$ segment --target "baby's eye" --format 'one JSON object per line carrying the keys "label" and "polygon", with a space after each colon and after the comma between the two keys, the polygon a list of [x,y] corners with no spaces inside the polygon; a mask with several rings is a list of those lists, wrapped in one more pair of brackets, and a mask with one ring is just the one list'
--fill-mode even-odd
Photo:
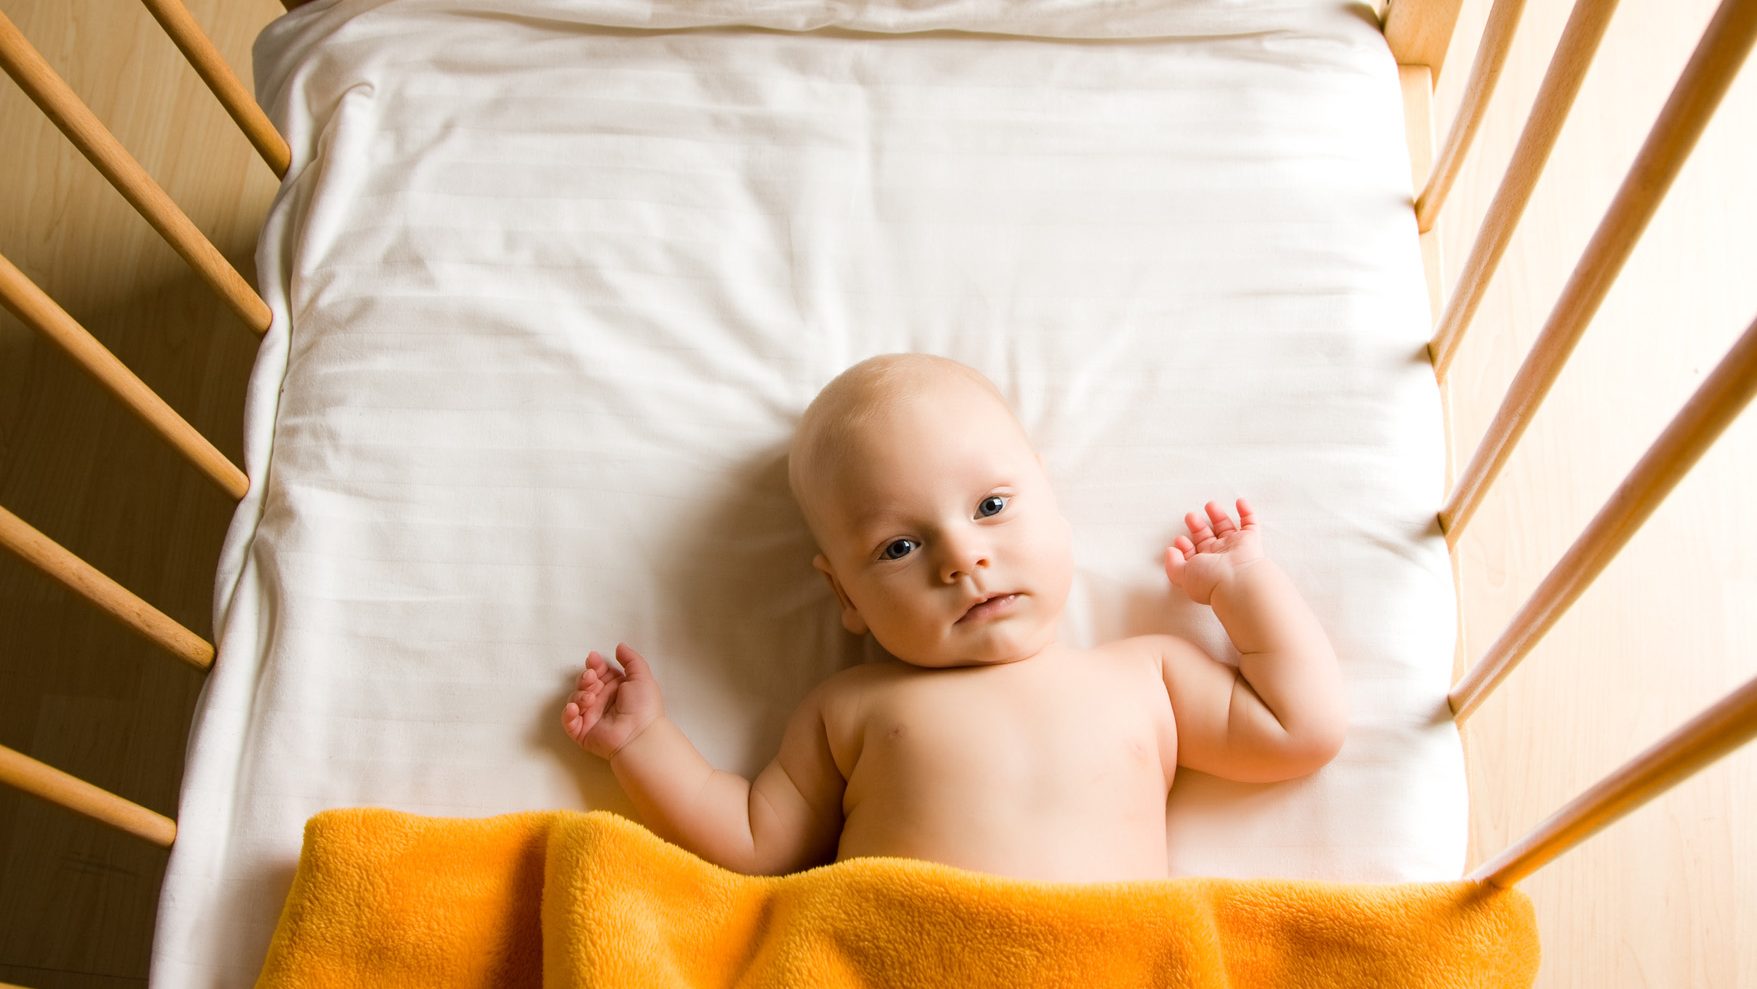
{"label": "baby's eye", "polygon": [[978,507],[978,517],[989,517],[997,514],[1005,508],[1008,500],[1005,496],[991,495],[981,501]]}
{"label": "baby's eye", "polygon": [[882,552],[882,558],[889,560],[895,560],[903,558],[915,547],[914,541],[909,539],[897,539],[888,544]]}

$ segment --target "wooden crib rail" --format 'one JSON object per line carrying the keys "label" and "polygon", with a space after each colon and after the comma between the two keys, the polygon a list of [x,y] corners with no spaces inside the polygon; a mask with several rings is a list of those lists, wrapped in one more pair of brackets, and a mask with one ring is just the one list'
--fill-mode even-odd
{"label": "wooden crib rail", "polygon": [[1427,66],[1433,80],[1438,80],[1462,5],[1462,0],[1388,0],[1382,16],[1386,41],[1399,64]]}
{"label": "wooden crib rail", "polygon": [[1615,0],[1577,0],[1559,41],[1502,179],[1429,346],[1437,377],[1443,380],[1464,329],[1470,322],[1530,198],[1616,6]]}
{"label": "wooden crib rail", "polygon": [[1418,232],[1427,233],[1432,227],[1484,117],[1508,54],[1526,0],[1496,0],[1489,14],[1463,97],[1442,149],[1433,164],[1426,182],[1415,203]]}
{"label": "wooden crib rail", "polygon": [[85,598],[129,627],[191,665],[203,670],[211,666],[214,654],[213,646],[5,509],[0,506],[0,545]]}
{"label": "wooden crib rail", "polygon": [[1669,735],[1599,781],[1507,849],[1472,872],[1468,878],[1503,887],[1515,883],[1579,843],[1757,736],[1757,678],[1753,678]]}
{"label": "wooden crib rail", "polygon": [[[1449,545],[1454,545],[1531,420],[1688,156],[1757,37],[1757,4],[1744,0],[1723,0],[1696,48],[1600,224],[1578,262],[1537,339],[1512,382],[1485,435],[1438,517]],[[1479,300],[1488,274],[1473,275],[1468,267],[1458,291],[1446,309],[1449,320],[1459,308],[1458,297],[1468,291]],[[1449,345],[1433,347],[1437,373],[1443,374],[1441,355],[1456,352],[1456,334]],[[1508,236],[1496,227],[1493,255],[1497,260]],[[1485,235],[1503,198],[1497,194]],[[1592,0],[1581,0],[1581,6],[1596,7]],[[1516,208],[1523,209],[1523,193]]]}
{"label": "wooden crib rail", "polygon": [[249,487],[247,476],[109,351],[79,323],[5,257],[0,254],[0,301],[24,322],[37,329],[60,348],[158,434],[234,499],[241,499]]}
{"label": "wooden crib rail", "polygon": [[253,330],[265,334],[271,318],[267,304],[142,167],[25,38],[4,12],[0,12],[0,65],[109,181]]}
{"label": "wooden crib rail", "polygon": [[[1607,293],[1757,39],[1757,1],[1722,0],[1510,387],[1486,434],[1438,518],[1452,549]],[[1753,321],[1659,436],[1489,649],[1449,693],[1448,702],[1462,723],[1584,592],[1757,392],[1757,321]],[[1596,783],[1512,845],[1473,871],[1470,879],[1509,886],[1757,735],[1757,679],[1752,680]],[[1529,199],[1615,6],[1615,0],[1577,0],[1507,168],[1428,349],[1441,382]],[[1523,6],[1523,0],[1495,0],[1458,114],[1416,204],[1418,228],[1427,233],[1479,125]]]}
{"label": "wooden crib rail", "polygon": [[[255,332],[265,333],[272,318],[267,304],[41,56],[4,12],[0,12],[0,66],[127,200]],[[0,255],[0,302],[62,349],[136,415],[235,500],[248,492],[249,479],[11,262]],[[207,670],[215,659],[212,645],[0,506],[0,545],[81,595],[141,635],[198,669]],[[289,149],[180,0],[142,0],[277,176],[284,176],[290,163]],[[0,747],[0,782],[169,848],[176,836],[174,821],[8,748]]]}
{"label": "wooden crib rail", "polygon": [[56,804],[167,848],[172,845],[176,832],[175,821],[4,746],[0,746],[0,782],[26,793]]}
{"label": "wooden crib rail", "polygon": [[287,144],[221,56],[217,49],[181,0],[142,0],[144,5],[167,33],[277,177],[284,177],[290,166],[290,151]]}
{"label": "wooden crib rail", "polygon": [[1757,393],[1757,320],[1753,322],[1703,382],[1538,587],[1488,652],[1472,667],[1447,696],[1455,718],[1461,723],[1512,670],[1608,565],[1675,486]]}

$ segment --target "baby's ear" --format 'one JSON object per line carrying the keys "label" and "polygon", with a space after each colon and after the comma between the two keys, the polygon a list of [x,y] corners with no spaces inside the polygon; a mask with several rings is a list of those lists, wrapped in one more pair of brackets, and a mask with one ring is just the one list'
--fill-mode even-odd
{"label": "baby's ear", "polygon": [[820,553],[813,558],[813,566],[824,574],[842,609],[841,621],[845,629],[855,635],[864,635],[869,629],[854,604],[842,588],[825,556]]}

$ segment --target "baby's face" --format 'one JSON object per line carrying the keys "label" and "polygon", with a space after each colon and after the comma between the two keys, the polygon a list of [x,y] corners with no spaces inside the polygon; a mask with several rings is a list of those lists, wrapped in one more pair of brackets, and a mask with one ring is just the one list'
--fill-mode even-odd
{"label": "baby's face", "polygon": [[[943,382],[890,409],[854,436],[844,466],[816,486],[814,496],[824,551],[813,563],[827,574],[843,608],[843,624],[856,635],[868,630],[897,659],[928,668],[1006,663],[1026,658],[1053,643],[1072,578],[1071,527],[1061,514],[1041,461],[1004,404],[971,383]],[[1012,594],[1012,599],[970,610],[981,599]]]}

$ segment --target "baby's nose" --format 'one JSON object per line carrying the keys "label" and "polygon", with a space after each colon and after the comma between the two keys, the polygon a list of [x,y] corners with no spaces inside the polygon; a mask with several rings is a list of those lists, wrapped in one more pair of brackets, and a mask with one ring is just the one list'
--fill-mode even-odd
{"label": "baby's nose", "polygon": [[971,576],[978,570],[987,569],[991,564],[985,551],[972,547],[954,547],[947,554],[941,565],[942,581],[948,584],[955,583],[961,578]]}

